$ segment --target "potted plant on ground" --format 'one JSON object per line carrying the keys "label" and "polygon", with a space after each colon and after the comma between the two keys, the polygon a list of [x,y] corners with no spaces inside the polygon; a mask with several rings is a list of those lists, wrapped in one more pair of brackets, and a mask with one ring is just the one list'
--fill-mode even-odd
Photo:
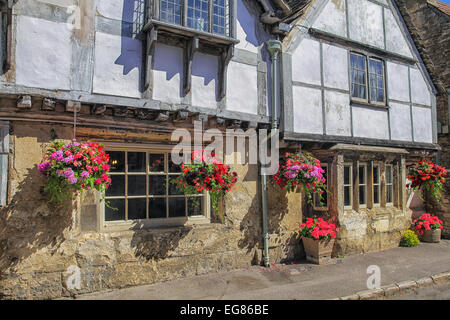
{"label": "potted plant on ground", "polygon": [[414,227],[419,235],[422,242],[436,243],[440,242],[441,236],[441,229],[443,229],[442,222],[438,217],[432,216],[428,213],[424,213],[417,219],[413,221]]}
{"label": "potted plant on ground", "polygon": [[321,218],[308,218],[306,222],[300,225],[303,244],[305,249],[307,260],[317,264],[322,264],[330,260],[336,236],[336,231],[340,230],[334,224],[326,221]]}
{"label": "potted plant on ground", "polygon": [[[204,191],[209,192],[213,209],[215,210],[217,214],[221,214],[218,210],[218,202],[221,197],[231,190],[237,181],[237,172],[231,172],[230,168],[221,161],[216,155],[206,154],[205,150],[201,149],[202,150],[195,150],[192,154],[192,163],[182,163],[181,167],[182,171],[181,175],[172,181],[183,194],[195,194]],[[223,217],[219,216],[221,222],[223,222]]]}
{"label": "potted plant on ground", "polygon": [[319,160],[313,157],[311,153],[300,153],[294,154],[290,153],[286,153],[284,158],[281,159],[278,171],[274,176],[274,180],[282,189],[286,189],[288,192],[292,192],[296,190],[298,186],[302,187],[305,193],[308,205],[313,203],[313,194],[315,193],[322,201],[322,195],[326,190],[325,183],[326,181],[323,175],[324,171],[321,167]]}
{"label": "potted plant on ground", "polygon": [[65,143],[61,141],[53,142],[45,155],[43,160],[38,166],[39,172],[45,177],[46,185],[44,189],[50,196],[50,202],[61,202],[84,190],[95,189],[103,193],[109,186],[111,182],[109,175],[110,166],[109,163],[109,155],[103,151],[103,146],[96,143],[78,143],[75,139],[69,143]]}

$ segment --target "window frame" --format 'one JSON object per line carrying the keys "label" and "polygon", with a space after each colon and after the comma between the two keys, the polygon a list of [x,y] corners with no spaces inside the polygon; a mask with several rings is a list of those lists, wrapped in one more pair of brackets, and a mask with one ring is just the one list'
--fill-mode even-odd
{"label": "window frame", "polygon": [[[374,56],[367,56],[367,71],[368,80],[367,84],[368,88],[368,102],[373,105],[384,106],[386,106],[387,97],[386,80],[386,64],[384,60],[378,57]],[[383,101],[372,101],[370,96],[371,94],[371,88],[370,73],[371,75],[370,68],[370,60],[378,61],[381,62],[382,67],[383,85],[384,94],[383,95]],[[378,89],[377,85],[376,88]]]}
{"label": "window frame", "polygon": [[[317,193],[314,193],[313,198],[313,209],[316,211],[328,211],[329,209],[329,200],[327,195],[327,201],[325,206],[317,206],[316,203],[317,197]],[[329,171],[330,165],[329,167],[328,163],[321,163],[321,166],[322,168],[326,168],[326,181],[325,185],[326,189],[325,193],[326,192],[328,191],[329,181]]]}
{"label": "window frame", "polygon": [[[351,163],[344,163],[343,168],[343,200],[344,210],[352,210],[353,208],[353,164]],[[345,205],[345,188],[349,186],[349,199],[350,205]],[[345,167],[349,167],[350,168],[349,173],[349,184],[345,184]]]}
{"label": "window frame", "polygon": [[[105,221],[105,200],[110,199],[127,199],[126,196],[111,196],[100,202],[98,206],[99,210],[100,231],[115,231],[128,230],[136,225],[143,226],[144,228],[163,227],[174,227],[197,224],[207,224],[211,223],[210,200],[208,192],[203,192],[202,196],[202,201],[203,215],[176,217],[168,217],[169,208],[168,204],[169,198],[184,198],[187,203],[189,196],[185,195],[169,195],[168,192],[169,187],[168,180],[169,177],[178,175],[178,173],[170,173],[168,169],[169,162],[168,158],[173,146],[126,145],[111,143],[103,143],[105,152],[114,151],[125,152],[125,172],[117,173],[110,173],[113,175],[125,175],[125,195],[127,194],[127,154],[126,152],[146,152],[146,171],[141,173],[131,173],[132,176],[141,175],[146,177],[146,192],[145,196],[131,196],[132,199],[139,198],[146,199],[146,219],[120,220],[110,221]],[[149,189],[148,178],[153,175],[164,175],[166,178],[166,192],[164,196],[153,196],[149,195]],[[148,218],[149,212],[149,199],[153,198],[162,198],[166,199],[166,218]],[[148,157],[151,154],[164,154],[164,173],[150,172]],[[127,218],[127,202],[125,202],[125,219]]]}
{"label": "window frame", "polygon": [[[368,204],[368,167],[367,163],[359,163],[358,166],[358,206],[361,208],[367,208]],[[365,183],[361,184],[360,168],[363,167],[364,169],[364,182]],[[364,188],[364,203],[360,203],[361,189],[362,185]]]}
{"label": "window frame", "polygon": [[208,25],[207,30],[203,30],[190,27],[188,23],[189,17],[187,14],[188,10],[188,0],[180,0],[181,9],[180,24],[161,20],[161,13],[162,11],[160,7],[163,0],[147,0],[147,24],[151,24],[170,29],[175,33],[187,33],[191,35],[199,35],[210,40],[215,39],[216,41],[230,43],[236,43],[240,42],[236,38],[236,7],[237,5],[236,0],[223,0],[227,2],[225,8],[229,7],[224,17],[225,21],[225,29],[227,29],[225,33],[214,33],[214,0],[208,0]]}
{"label": "window frame", "polygon": [[[381,195],[382,190],[381,185],[381,168],[382,166],[378,163],[374,163],[372,166],[372,206],[375,207],[381,207]],[[375,178],[374,169],[377,168],[378,168],[378,176],[377,174],[378,179],[378,183],[375,183]],[[375,197],[374,199],[375,192],[375,188],[379,189],[378,190],[378,203],[375,202]]]}
{"label": "window frame", "polygon": [[[386,199],[385,201],[386,207],[390,206],[390,207],[394,206],[395,199],[394,198],[394,165],[392,164],[385,164],[385,195]],[[388,181],[387,176],[388,178],[387,172],[387,168],[390,167],[391,173],[391,183],[386,182]],[[389,186],[393,187],[392,188],[391,202],[388,202],[388,194]]]}
{"label": "window frame", "polygon": [[[358,104],[358,103],[374,107],[379,107],[386,108],[388,99],[387,96],[386,66],[385,59],[372,54],[365,53],[358,51],[349,50],[348,62],[349,76],[349,87],[350,101]],[[364,99],[357,97],[353,97],[353,76],[352,78],[353,69],[351,63],[351,56],[353,55],[363,57],[365,60],[365,82],[366,98]],[[380,102],[371,100],[370,93],[371,86],[370,81],[370,69],[369,65],[371,60],[377,61],[381,62],[382,66],[383,75],[384,95],[384,101]],[[355,70],[360,70],[359,68]]]}

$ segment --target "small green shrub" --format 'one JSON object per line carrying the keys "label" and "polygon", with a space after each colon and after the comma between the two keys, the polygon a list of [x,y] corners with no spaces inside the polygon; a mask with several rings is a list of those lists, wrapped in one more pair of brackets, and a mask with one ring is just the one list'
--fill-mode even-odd
{"label": "small green shrub", "polygon": [[406,230],[402,235],[402,239],[401,240],[400,245],[406,247],[413,247],[417,246],[420,242],[418,237],[414,231],[410,230]]}

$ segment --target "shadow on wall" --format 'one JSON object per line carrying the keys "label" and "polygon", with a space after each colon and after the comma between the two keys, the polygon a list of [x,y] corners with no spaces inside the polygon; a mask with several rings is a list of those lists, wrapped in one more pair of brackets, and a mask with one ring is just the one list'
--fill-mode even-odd
{"label": "shadow on wall", "polygon": [[133,69],[137,68],[140,76],[139,87],[142,93],[142,79],[143,61],[142,56],[143,40],[144,38],[141,31],[144,25],[145,9],[145,0],[123,0],[122,24],[121,27],[121,53],[115,62],[115,64],[123,66],[123,75],[128,75]]}
{"label": "shadow on wall", "polygon": [[[237,0],[237,20],[244,32],[246,41],[256,47],[263,45],[267,41],[271,39],[268,32],[264,28],[263,24],[260,22],[259,18],[262,12],[255,0]],[[271,117],[272,103],[271,99],[272,93],[271,81],[272,75],[270,55],[264,47],[261,51],[262,60],[266,62],[267,70],[266,78],[267,88],[267,97],[269,97],[267,103],[268,108],[267,113]],[[280,109],[278,109],[278,116],[280,113]]]}
{"label": "shadow on wall", "polygon": [[72,226],[72,204],[70,200],[66,201],[58,207],[49,205],[47,196],[43,196],[40,191],[40,188],[43,184],[43,179],[36,165],[27,171],[26,178],[21,181],[13,198],[9,204],[0,210],[0,278],[3,278],[6,274],[13,275],[15,271],[14,268],[37,251],[46,248],[51,252],[55,252],[64,240],[64,231],[69,230]]}

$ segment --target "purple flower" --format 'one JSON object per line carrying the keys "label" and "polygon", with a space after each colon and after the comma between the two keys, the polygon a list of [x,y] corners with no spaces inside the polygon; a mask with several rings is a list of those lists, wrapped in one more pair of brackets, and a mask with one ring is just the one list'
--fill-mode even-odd
{"label": "purple flower", "polygon": [[38,169],[41,174],[42,174],[50,168],[51,168],[51,164],[48,162],[43,162],[38,165]]}
{"label": "purple flower", "polygon": [[75,176],[70,176],[68,179],[68,180],[70,184],[74,184],[78,181],[77,178],[73,177]]}
{"label": "purple flower", "polygon": [[85,179],[89,177],[89,172],[85,171],[84,170],[81,174],[81,176],[84,180]]}
{"label": "purple flower", "polygon": [[64,170],[64,176],[67,178],[74,177],[74,171],[73,173],[72,169],[69,168],[69,169]]}
{"label": "purple flower", "polygon": [[58,157],[62,157],[63,155],[63,151],[62,150],[58,150],[56,153],[56,154]]}
{"label": "purple flower", "polygon": [[67,163],[72,162],[74,159],[72,155],[69,156],[63,160],[65,161],[63,162]]}

